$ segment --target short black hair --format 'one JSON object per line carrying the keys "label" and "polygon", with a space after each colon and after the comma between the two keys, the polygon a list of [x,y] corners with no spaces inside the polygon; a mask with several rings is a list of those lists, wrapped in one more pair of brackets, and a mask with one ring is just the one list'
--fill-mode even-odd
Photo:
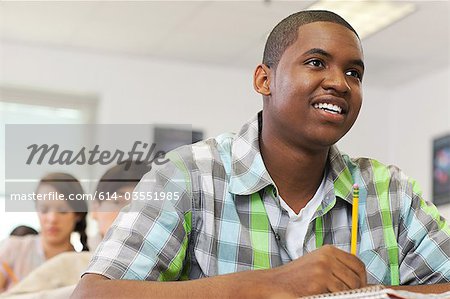
{"label": "short black hair", "polygon": [[352,26],[340,16],[332,12],[324,10],[308,10],[306,11],[301,11],[293,14],[287,17],[277,24],[271,32],[266,42],[262,63],[271,68],[276,68],[285,50],[297,40],[298,34],[298,28],[303,25],[316,22],[330,22],[342,25],[351,30],[359,38],[358,34]]}

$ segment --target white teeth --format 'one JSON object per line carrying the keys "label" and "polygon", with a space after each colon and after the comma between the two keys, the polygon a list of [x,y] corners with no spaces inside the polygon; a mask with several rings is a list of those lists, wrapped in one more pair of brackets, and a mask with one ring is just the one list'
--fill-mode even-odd
{"label": "white teeth", "polygon": [[341,114],[342,112],[342,108],[336,105],[331,104],[327,103],[319,103],[314,105],[314,108],[318,109],[322,109],[328,112],[335,114]]}

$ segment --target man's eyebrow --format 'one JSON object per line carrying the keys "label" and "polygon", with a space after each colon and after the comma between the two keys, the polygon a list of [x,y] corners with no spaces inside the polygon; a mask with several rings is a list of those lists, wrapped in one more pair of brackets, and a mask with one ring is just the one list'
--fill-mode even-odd
{"label": "man's eyebrow", "polygon": [[[324,50],[319,48],[313,48],[303,53],[303,55],[309,55],[318,54],[328,58],[331,58],[332,56],[331,54]],[[364,62],[360,59],[350,60],[350,64],[360,66],[364,71],[365,67]]]}
{"label": "man's eyebrow", "polygon": [[351,60],[350,63],[354,65],[360,66],[364,72],[365,69],[365,66],[363,61],[361,59],[357,59],[355,60]]}
{"label": "man's eyebrow", "polygon": [[326,57],[331,57],[332,55],[324,50],[319,48],[313,48],[303,53],[303,55],[306,55],[319,54]]}

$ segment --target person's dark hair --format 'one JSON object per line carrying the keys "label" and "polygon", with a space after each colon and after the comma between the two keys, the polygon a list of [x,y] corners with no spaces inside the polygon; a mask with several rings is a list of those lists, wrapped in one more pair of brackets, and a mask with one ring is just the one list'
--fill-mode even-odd
{"label": "person's dark hair", "polygon": [[38,233],[36,230],[31,227],[24,225],[20,225],[16,227],[11,231],[10,236],[22,236],[33,235],[37,235]]}
{"label": "person's dark hair", "polygon": [[63,194],[66,201],[72,210],[79,216],[79,220],[77,222],[75,226],[74,231],[79,233],[80,237],[80,241],[83,247],[82,251],[88,251],[86,228],[87,224],[86,219],[88,208],[85,200],[68,200],[71,193],[73,197],[78,194],[83,195],[84,191],[80,183],[76,178],[69,174],[65,173],[50,173],[43,177],[39,182],[39,186],[43,185],[47,185],[51,186],[56,189],[59,193]]}
{"label": "person's dark hair", "polygon": [[332,12],[324,10],[310,10],[308,11],[301,11],[293,14],[287,17],[277,24],[271,32],[266,42],[262,63],[275,70],[285,50],[297,40],[298,34],[298,28],[303,25],[316,22],[330,22],[342,25],[352,31],[359,38],[358,34],[352,26],[340,16]]}
{"label": "person's dark hair", "polygon": [[[145,174],[151,170],[151,167],[147,164],[137,161],[131,161],[127,160],[120,163],[106,171],[101,178],[96,188],[97,194],[109,192],[110,193],[115,192],[120,189],[124,187],[132,187],[136,186],[141,179]],[[100,203],[101,201],[97,201]]]}

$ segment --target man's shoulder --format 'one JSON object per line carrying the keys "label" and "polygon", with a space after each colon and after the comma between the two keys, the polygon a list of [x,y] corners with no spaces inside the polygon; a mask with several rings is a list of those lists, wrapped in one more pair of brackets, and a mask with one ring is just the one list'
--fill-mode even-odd
{"label": "man's shoulder", "polygon": [[397,165],[384,163],[374,158],[361,157],[351,159],[359,166],[362,171],[369,171],[379,176],[397,180],[402,181],[404,180],[408,182],[409,178]]}
{"label": "man's shoulder", "polygon": [[398,166],[381,162],[377,159],[366,157],[350,157],[349,155],[341,153],[342,160],[352,175],[354,179],[357,177],[367,186],[372,185],[376,188],[389,188],[393,193],[394,189],[398,195],[405,193],[415,193],[421,195],[422,191],[419,185],[415,180],[404,173]]}
{"label": "man's shoulder", "polygon": [[351,157],[344,153],[340,153],[342,160],[347,167],[352,171],[365,172],[373,174],[375,173],[378,175],[389,177],[396,177],[404,179],[407,178],[403,172],[398,166],[381,162],[377,159],[368,157]]}

